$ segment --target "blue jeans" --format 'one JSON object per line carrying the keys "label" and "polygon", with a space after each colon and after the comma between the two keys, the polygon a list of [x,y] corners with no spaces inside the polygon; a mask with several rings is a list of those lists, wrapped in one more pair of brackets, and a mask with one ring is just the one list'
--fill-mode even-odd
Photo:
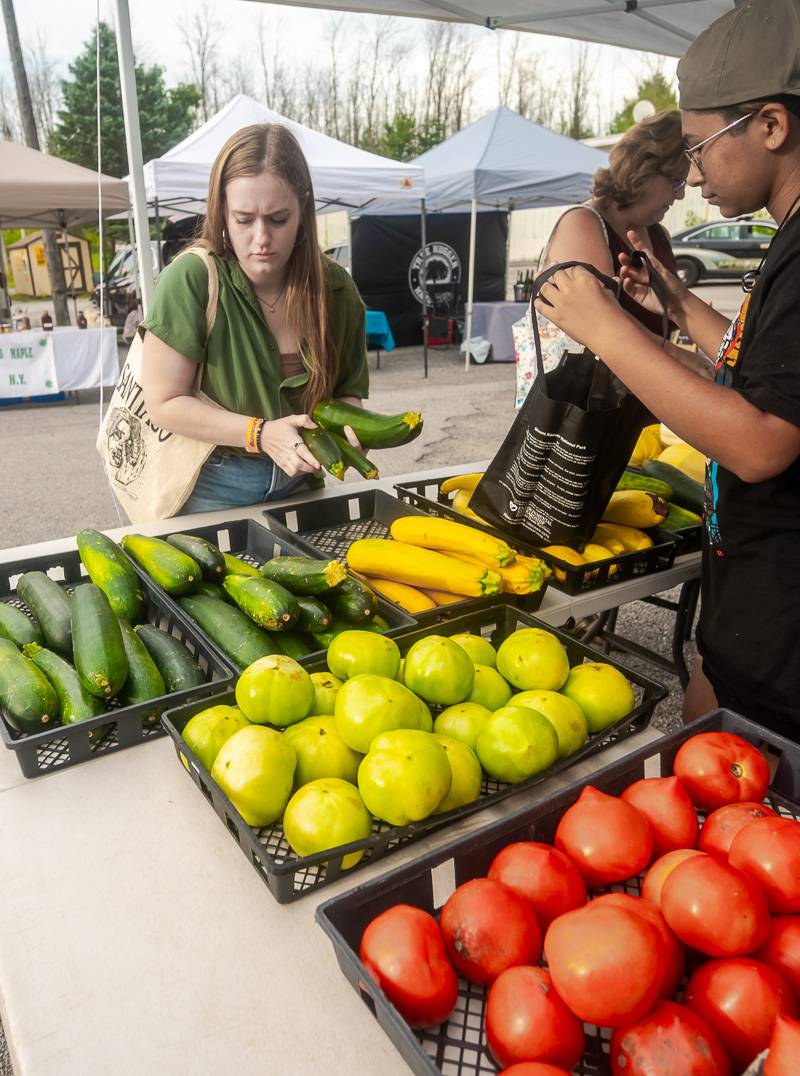
{"label": "blue jeans", "polygon": [[289,477],[266,456],[245,457],[223,449],[216,449],[209,457],[201,470],[192,493],[180,510],[180,515],[221,510],[225,508],[257,504],[289,495],[304,484],[309,475],[304,474],[293,478]]}

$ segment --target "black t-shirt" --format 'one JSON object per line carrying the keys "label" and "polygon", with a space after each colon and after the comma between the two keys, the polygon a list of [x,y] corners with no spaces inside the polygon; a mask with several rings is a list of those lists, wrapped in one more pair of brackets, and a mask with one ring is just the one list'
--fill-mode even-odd
{"label": "black t-shirt", "polygon": [[[760,483],[747,483],[712,460],[706,470],[705,542],[702,575],[702,608],[697,635],[706,674],[722,699],[734,697],[760,714],[767,712],[794,723],[800,732],[800,460],[796,460],[782,474]],[[800,427],[800,213],[795,213],[773,242],[755,290],[746,297],[721,346],[716,366],[716,382],[734,389],[758,408]]]}

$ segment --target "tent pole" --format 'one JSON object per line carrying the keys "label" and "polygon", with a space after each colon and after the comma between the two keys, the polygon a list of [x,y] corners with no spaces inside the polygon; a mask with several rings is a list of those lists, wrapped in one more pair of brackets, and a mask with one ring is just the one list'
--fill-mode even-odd
{"label": "tent pole", "polygon": [[421,232],[422,254],[422,273],[421,277],[422,291],[423,321],[423,350],[424,378],[428,378],[428,314],[427,291],[427,245],[426,212],[426,202],[424,197],[421,201]]}
{"label": "tent pole", "polygon": [[465,371],[469,371],[470,359],[469,342],[471,338],[473,306],[474,286],[475,256],[477,199],[473,198],[471,204],[469,245],[468,288],[466,323],[466,336],[467,346],[465,352]]}
{"label": "tent pole", "polygon": [[135,71],[128,0],[115,0],[115,25],[128,162],[129,166],[137,256],[142,293],[143,315],[147,315],[154,287],[154,283],[147,212],[138,104],[135,81]]}
{"label": "tent pole", "polygon": [[9,262],[2,229],[0,225],[0,280],[2,283],[2,307],[0,307],[0,321],[5,321],[6,317],[10,318],[11,299],[8,289],[8,278]]}
{"label": "tent pole", "polygon": [[162,249],[161,222],[159,212],[159,204],[157,195],[154,199],[155,232],[156,236],[157,256],[157,264],[159,272],[163,269]]}

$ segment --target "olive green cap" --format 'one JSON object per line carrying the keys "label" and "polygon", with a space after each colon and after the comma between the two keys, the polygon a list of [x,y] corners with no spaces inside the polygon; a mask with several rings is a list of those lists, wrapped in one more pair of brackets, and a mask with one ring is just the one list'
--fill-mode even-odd
{"label": "olive green cap", "polygon": [[681,110],[695,110],[720,108],[782,94],[800,95],[800,0],[745,0],[716,21],[696,38],[678,64],[679,102]]}

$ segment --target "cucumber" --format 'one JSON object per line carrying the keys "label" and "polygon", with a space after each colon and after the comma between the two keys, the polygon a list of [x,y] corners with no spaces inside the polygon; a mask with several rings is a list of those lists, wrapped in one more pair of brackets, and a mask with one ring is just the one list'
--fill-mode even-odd
{"label": "cucumber", "polygon": [[396,415],[384,415],[336,400],[323,400],[315,406],[311,417],[317,424],[344,437],[344,427],[350,425],[365,450],[397,447],[413,440],[422,432],[423,424],[421,413],[411,411]]}
{"label": "cucumber", "polygon": [[44,638],[37,621],[28,616],[19,609],[6,602],[0,602],[0,638],[7,638],[20,648],[29,643],[44,644]]}
{"label": "cucumber", "polygon": [[74,650],[74,663],[82,684],[90,694],[102,698],[114,696],[124,686],[128,673],[128,662],[119,623],[104,592],[91,582],[77,586],[71,597],[72,631]]}
{"label": "cucumber", "polygon": [[238,668],[243,669],[261,657],[282,652],[267,634],[258,627],[240,610],[223,601],[201,595],[179,597],[178,604],[231,660]]}
{"label": "cucumber", "polygon": [[340,452],[346,468],[351,466],[363,479],[374,480],[379,478],[378,468],[358,449],[351,445],[347,438],[331,431],[331,436]]}
{"label": "cucumber", "polygon": [[194,559],[163,540],[138,534],[124,535],[121,540],[122,548],[155,582],[171,595],[182,595],[190,592],[201,579],[201,569]]}
{"label": "cucumber", "polygon": [[313,429],[300,428],[300,435],[307,448],[323,467],[327,471],[338,480],[343,480],[346,467],[341,449],[325,429],[318,427]]}
{"label": "cucumber", "polygon": [[616,490],[638,490],[652,493],[668,501],[672,498],[672,487],[665,482],[630,469],[626,469],[617,484]]}
{"label": "cucumber", "polygon": [[271,631],[279,631],[285,628],[291,628],[298,620],[300,611],[295,597],[281,585],[263,577],[227,575],[223,582],[223,588],[241,610],[256,624]]}
{"label": "cucumber", "polygon": [[349,577],[326,597],[326,602],[334,616],[352,625],[361,625],[365,620],[369,620],[376,614],[378,605],[375,593],[369,588],[357,580]]}
{"label": "cucumber", "polygon": [[47,646],[71,661],[73,654],[73,647],[71,631],[70,602],[63,588],[41,571],[32,571],[21,576],[17,584],[17,594],[27,605],[38,621]]}
{"label": "cucumber", "polygon": [[188,556],[198,564],[205,580],[211,582],[219,582],[226,571],[224,558],[217,546],[201,537],[185,534],[177,533],[167,536],[168,543]]}
{"label": "cucumber", "polygon": [[672,487],[672,495],[670,499],[673,504],[699,514],[703,512],[705,497],[704,487],[677,468],[669,464],[654,460],[645,460],[641,469],[648,475],[665,482]]}
{"label": "cucumber", "polygon": [[172,693],[199,686],[205,683],[207,678],[190,651],[175,637],[150,624],[138,625],[135,631],[147,649],[162,676],[167,692]]}
{"label": "cucumber", "polygon": [[332,621],[332,614],[326,605],[318,599],[311,596],[301,596],[296,599],[300,611],[298,625],[298,630],[313,633],[326,630]]}
{"label": "cucumber", "polygon": [[[164,679],[144,643],[130,626],[125,621],[119,621],[123,644],[128,664],[128,673],[124,686],[119,694],[120,701],[125,705],[138,705],[162,697],[167,693]],[[146,724],[156,724],[160,718],[163,707],[157,707],[143,715],[143,719]]]}
{"label": "cucumber", "polygon": [[277,645],[286,655],[298,660],[323,648],[316,642],[316,638],[299,631],[287,630],[279,633],[272,637]]}
{"label": "cucumber", "polygon": [[667,517],[662,522],[659,526],[663,529],[670,531],[678,531],[686,528],[698,526],[702,524],[702,516],[698,514],[671,503],[670,503]]}
{"label": "cucumber", "polygon": [[105,710],[103,703],[86,691],[75,668],[58,654],[34,642],[27,644],[22,651],[45,675],[55,690],[59,702],[60,719],[63,724],[71,724],[101,715]]}
{"label": "cucumber", "polygon": [[114,541],[97,530],[83,528],[76,537],[79,554],[92,582],[105,592],[115,616],[135,624],[146,619],[147,601],[141,581],[129,560]]}
{"label": "cucumber", "polygon": [[347,577],[345,567],[340,561],[334,560],[321,561],[302,556],[282,556],[274,558],[263,565],[260,570],[261,575],[280,584],[295,595],[328,595],[334,587],[338,587]]}
{"label": "cucumber", "polygon": [[221,600],[228,601],[228,596],[221,586],[217,584],[205,582],[202,582],[195,587],[193,593],[215,598]]}
{"label": "cucumber", "polygon": [[58,724],[59,710],[56,692],[49,680],[37,665],[19,650],[11,640],[0,638],[0,705],[9,724],[18,731],[28,733],[40,732]]}
{"label": "cucumber", "polygon": [[260,574],[258,568],[247,562],[229,553],[222,553],[225,565],[225,574],[231,574],[255,576]]}

